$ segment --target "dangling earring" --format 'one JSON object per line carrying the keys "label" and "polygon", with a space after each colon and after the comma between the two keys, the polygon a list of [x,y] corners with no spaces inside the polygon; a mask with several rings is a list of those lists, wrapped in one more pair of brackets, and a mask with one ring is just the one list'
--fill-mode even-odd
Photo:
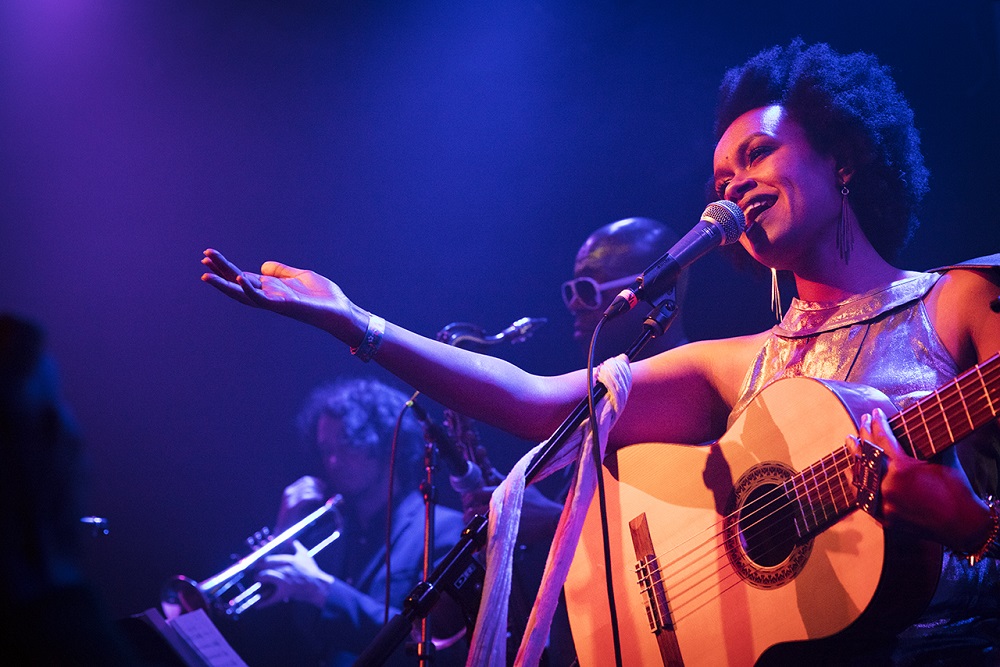
{"label": "dangling earring", "polygon": [[845,264],[849,264],[850,255],[854,245],[853,226],[850,221],[851,215],[848,202],[848,196],[850,192],[845,181],[841,189],[842,199],[842,213],[837,232],[837,247],[841,258]]}
{"label": "dangling earring", "polygon": [[782,305],[776,268],[772,267],[770,270],[772,279],[771,284],[771,307],[779,323],[781,322],[783,318]]}

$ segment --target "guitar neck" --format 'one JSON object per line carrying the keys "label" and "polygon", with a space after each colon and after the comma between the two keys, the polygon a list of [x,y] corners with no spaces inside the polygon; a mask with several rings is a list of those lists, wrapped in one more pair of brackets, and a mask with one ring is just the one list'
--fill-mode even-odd
{"label": "guitar neck", "polygon": [[991,420],[997,418],[1000,407],[1000,352],[982,363],[963,373],[941,388],[891,417],[889,421],[892,430],[903,448],[916,458],[923,460],[930,458],[951,446]]}
{"label": "guitar neck", "polygon": [[[946,449],[996,417],[1000,408],[1000,352],[890,418],[890,426],[903,448],[916,458],[925,460]],[[858,492],[849,475],[855,459],[847,448],[840,448],[786,481],[782,486],[785,497],[792,499],[795,529],[799,539],[805,539],[819,532],[857,506]]]}

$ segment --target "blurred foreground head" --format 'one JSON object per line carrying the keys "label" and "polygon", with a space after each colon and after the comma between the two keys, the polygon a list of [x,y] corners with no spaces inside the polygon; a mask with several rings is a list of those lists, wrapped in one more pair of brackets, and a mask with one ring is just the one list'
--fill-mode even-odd
{"label": "blurred foreground head", "polygon": [[29,599],[44,593],[46,588],[75,583],[81,578],[76,562],[81,501],[81,444],[76,425],[62,399],[55,362],[46,348],[44,333],[36,324],[3,313],[0,317],[0,473],[0,496],[4,509],[2,523],[6,544],[0,559],[4,572],[3,585],[11,600]]}
{"label": "blurred foreground head", "polygon": [[0,610],[6,622],[1,657],[8,655],[31,664],[73,665],[101,665],[105,667],[130,667],[144,664],[131,642],[122,633],[104,600],[83,574],[80,551],[82,491],[87,476],[79,432],[61,396],[56,367],[40,327],[17,317],[0,313],[0,508],[0,530],[6,540],[0,556]]}

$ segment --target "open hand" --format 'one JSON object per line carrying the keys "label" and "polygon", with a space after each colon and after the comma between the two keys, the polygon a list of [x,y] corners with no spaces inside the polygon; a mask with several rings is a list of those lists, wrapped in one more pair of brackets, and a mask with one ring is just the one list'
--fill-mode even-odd
{"label": "open hand", "polygon": [[248,305],[258,307],[308,323],[336,334],[331,328],[338,320],[347,320],[352,305],[338,285],[313,271],[294,268],[277,262],[269,261],[263,264],[259,273],[242,271],[215,249],[206,249],[201,263],[210,271],[203,274],[201,279],[235,300]]}

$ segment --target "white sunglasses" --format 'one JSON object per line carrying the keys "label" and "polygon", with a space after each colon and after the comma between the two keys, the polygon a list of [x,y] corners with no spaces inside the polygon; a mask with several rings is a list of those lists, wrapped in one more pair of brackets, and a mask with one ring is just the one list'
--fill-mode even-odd
{"label": "white sunglasses", "polygon": [[602,305],[602,291],[612,289],[621,288],[632,283],[636,280],[636,276],[630,276],[603,283],[599,283],[589,277],[581,277],[566,281],[562,285],[562,298],[568,309],[572,308],[574,304],[578,304],[586,310],[598,310]]}

